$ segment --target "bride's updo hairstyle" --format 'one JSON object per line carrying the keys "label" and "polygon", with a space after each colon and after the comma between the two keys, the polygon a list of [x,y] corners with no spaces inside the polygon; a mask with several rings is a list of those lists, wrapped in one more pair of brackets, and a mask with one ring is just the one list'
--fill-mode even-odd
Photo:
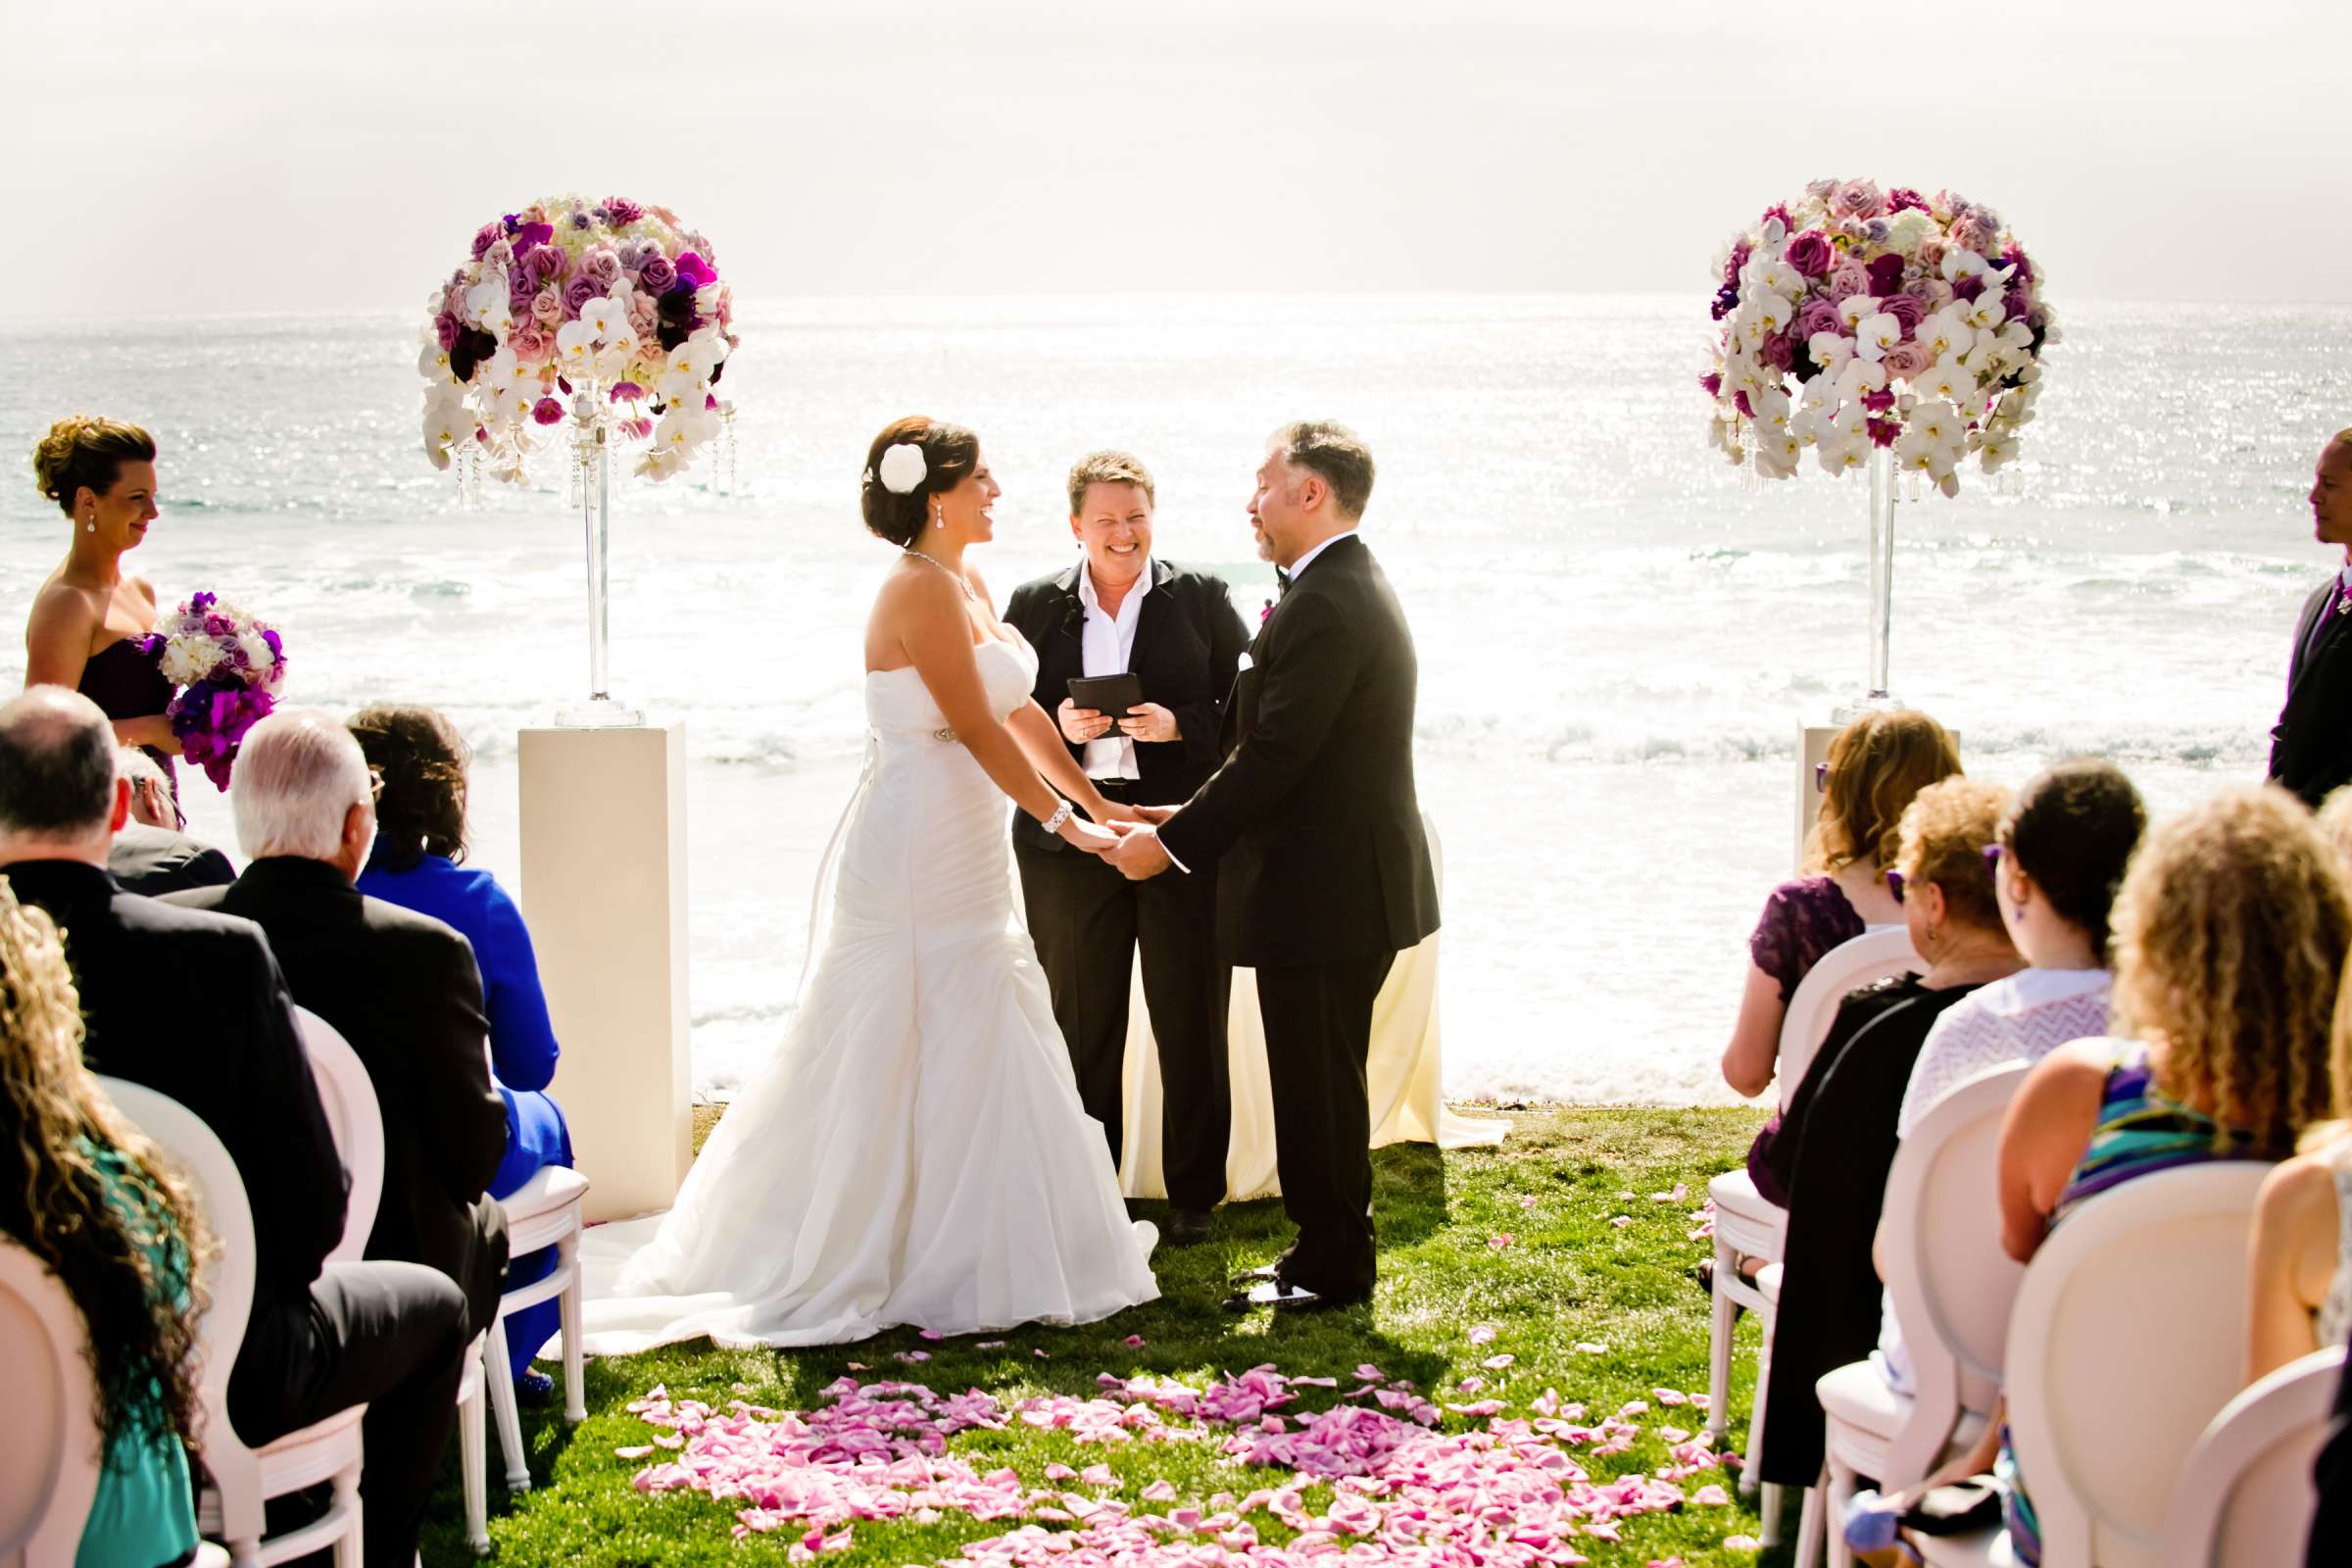
{"label": "bride's updo hairstyle", "polygon": [[158,452],[151,434],[134,424],[87,415],[74,415],[56,421],[36,446],[32,461],[39,492],[72,517],[79,489],[86,487],[101,498],[112,490],[125,462],[153,462]]}
{"label": "bride's updo hairstyle", "polygon": [[[979,437],[969,429],[920,416],[906,416],[887,425],[871,444],[862,478],[861,511],[864,523],[871,533],[905,550],[919,538],[930,516],[929,496],[953,489],[974,470],[979,457]],[[925,466],[924,478],[906,494],[893,493],[882,480],[884,455],[892,446],[909,444],[921,451]]]}

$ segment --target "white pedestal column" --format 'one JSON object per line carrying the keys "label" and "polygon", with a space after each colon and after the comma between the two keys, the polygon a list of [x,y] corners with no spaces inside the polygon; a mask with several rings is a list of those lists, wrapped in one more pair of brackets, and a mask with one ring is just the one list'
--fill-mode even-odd
{"label": "white pedestal column", "polygon": [[585,1207],[589,1221],[636,1215],[669,1206],[691,1159],[686,807],[683,725],[524,730],[519,735],[520,840],[523,904],[563,1057],[553,1090],[565,1111],[579,1168],[592,1182]]}

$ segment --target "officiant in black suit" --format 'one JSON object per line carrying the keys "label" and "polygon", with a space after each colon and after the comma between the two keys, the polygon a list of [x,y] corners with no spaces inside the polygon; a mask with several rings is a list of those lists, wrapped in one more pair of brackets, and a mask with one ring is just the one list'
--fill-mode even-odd
{"label": "officiant in black suit", "polygon": [[[1022,584],[1012,595],[1004,617],[1031,643],[1040,661],[1033,696],[1055,718],[1077,761],[1110,802],[1140,804],[1186,799],[1218,766],[1222,709],[1249,635],[1222,579],[1152,556],[1154,482],[1138,458],[1106,450],[1080,460],[1068,476],[1071,527],[1084,555],[1063,571]],[[1215,943],[1216,877],[1212,866],[1197,877],[1132,882],[1096,856],[1075,852],[1018,811],[1011,831],[1028,919],[1086,1108],[1105,1128],[1114,1166],[1123,1149],[1121,1087],[1133,967],[1138,947],[1162,1089],[1162,1167],[1170,1204],[1169,1240],[1191,1240],[1207,1233],[1210,1210],[1224,1195],[1231,1116],[1226,1057],[1230,971]],[[1134,677],[1133,702],[1118,716],[1073,697],[1071,681],[1122,675]]]}
{"label": "officiant in black suit", "polygon": [[2345,550],[2346,564],[2339,573],[2308,596],[2299,618],[2290,656],[2286,701],[2273,733],[2269,776],[2316,808],[2328,793],[2352,780],[2352,611],[2344,607],[2352,600],[2352,428],[2334,436],[2321,454],[2309,498],[2319,542]]}
{"label": "officiant in black suit", "polygon": [[1396,594],[1356,531],[1375,477],[1369,449],[1343,425],[1312,421],[1290,424],[1275,434],[1249,509],[1262,548],[1282,572],[1283,596],[1261,626],[1228,708],[1226,761],[1182,807],[1140,813],[1159,825],[1130,833],[1112,858],[1127,875],[1170,880],[1163,871],[1218,875],[1220,930],[1233,962],[1253,966],[1267,1044],[1283,1199],[1298,1233],[1293,1246],[1236,1304],[1313,1309],[1369,1300],[1375,1278],[1367,1063],[1373,1004],[1396,954],[1425,940],[1440,923],[1435,878],[1415,791],[1412,751],[1418,662]]}

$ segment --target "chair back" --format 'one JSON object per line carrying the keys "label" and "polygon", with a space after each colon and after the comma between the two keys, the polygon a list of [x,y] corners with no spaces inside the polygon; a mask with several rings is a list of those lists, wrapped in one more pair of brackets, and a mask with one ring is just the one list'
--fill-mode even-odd
{"label": "chair back", "polygon": [[353,1049],[334,1027],[309,1008],[296,1008],[297,1021],[315,1082],[350,1184],[344,1232],[337,1246],[326,1255],[325,1262],[361,1261],[380,1200],[385,1162],[385,1138],[379,1103],[367,1069]]}
{"label": "chair back", "polygon": [[1927,964],[1917,956],[1905,926],[1873,928],[1826,953],[1799,983],[1784,1014],[1776,1068],[1781,1108],[1785,1109],[1823,1042],[1844,998],[1855,989],[1897,975],[1925,970]]}
{"label": "chair back", "polygon": [[2020,1474],[2038,1516],[2045,1562],[2116,1568],[2160,1568],[2165,1556],[2163,1531],[2189,1453],[2213,1417],[2236,1395],[2245,1329],[2245,1248],[2256,1193],[2273,1166],[2254,1161],[2221,1161],[2138,1177],[2083,1203],[2053,1230],[2025,1271],[2010,1321],[2004,1362],[2010,1432]]}
{"label": "chair back", "polygon": [[1932,1473],[1965,1411],[1990,1415],[1999,1396],[2008,1321],[2024,1269],[2002,1250],[1995,1174],[1999,1133],[2007,1107],[2030,1068],[2023,1062],[1994,1067],[1969,1078],[1934,1102],[1896,1152],[1886,1191],[1881,1233],[1887,1271],[1887,1291],[1914,1372],[1916,1393],[1907,1419],[1890,1444],[1886,1487],[1906,1488]]}
{"label": "chair back", "polygon": [[235,1432],[227,1411],[227,1384],[244,1337],[254,1298],[256,1243],[249,1203],[236,1166],[210,1125],[181,1103],[150,1088],[122,1079],[100,1076],[94,1079],[118,1109],[166,1154],[187,1180],[215,1242],[214,1255],[199,1266],[210,1303],[197,1325],[196,1351],[200,1357],[199,1401],[203,1415],[199,1439],[204,1468],[218,1479],[228,1473],[234,1484],[224,1484],[222,1494],[254,1498],[256,1518],[235,1521],[233,1534],[259,1536],[259,1462]]}
{"label": "chair back", "polygon": [[0,1468],[0,1566],[69,1564],[74,1560],[104,1460],[85,1321],[65,1286],[36,1255],[11,1239],[0,1237],[0,1367],[8,1368],[11,1460]]}
{"label": "chair back", "polygon": [[2316,1505],[2313,1467],[2328,1431],[2333,1398],[2346,1367],[2343,1348],[2322,1349],[2275,1371],[2240,1393],[2212,1420],[2192,1451],[2174,1496],[2167,1532],[2169,1568],[2266,1568],[2302,1562]]}

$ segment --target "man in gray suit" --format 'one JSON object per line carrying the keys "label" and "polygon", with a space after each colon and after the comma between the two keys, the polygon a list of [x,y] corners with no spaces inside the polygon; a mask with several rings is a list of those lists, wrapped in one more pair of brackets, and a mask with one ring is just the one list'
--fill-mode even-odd
{"label": "man in gray suit", "polygon": [[115,837],[108,856],[107,870],[125,891],[150,896],[233,882],[236,872],[223,852],[176,829],[177,813],[167,782],[156,760],[138,747],[118,748],[118,770],[131,783],[130,819]]}

